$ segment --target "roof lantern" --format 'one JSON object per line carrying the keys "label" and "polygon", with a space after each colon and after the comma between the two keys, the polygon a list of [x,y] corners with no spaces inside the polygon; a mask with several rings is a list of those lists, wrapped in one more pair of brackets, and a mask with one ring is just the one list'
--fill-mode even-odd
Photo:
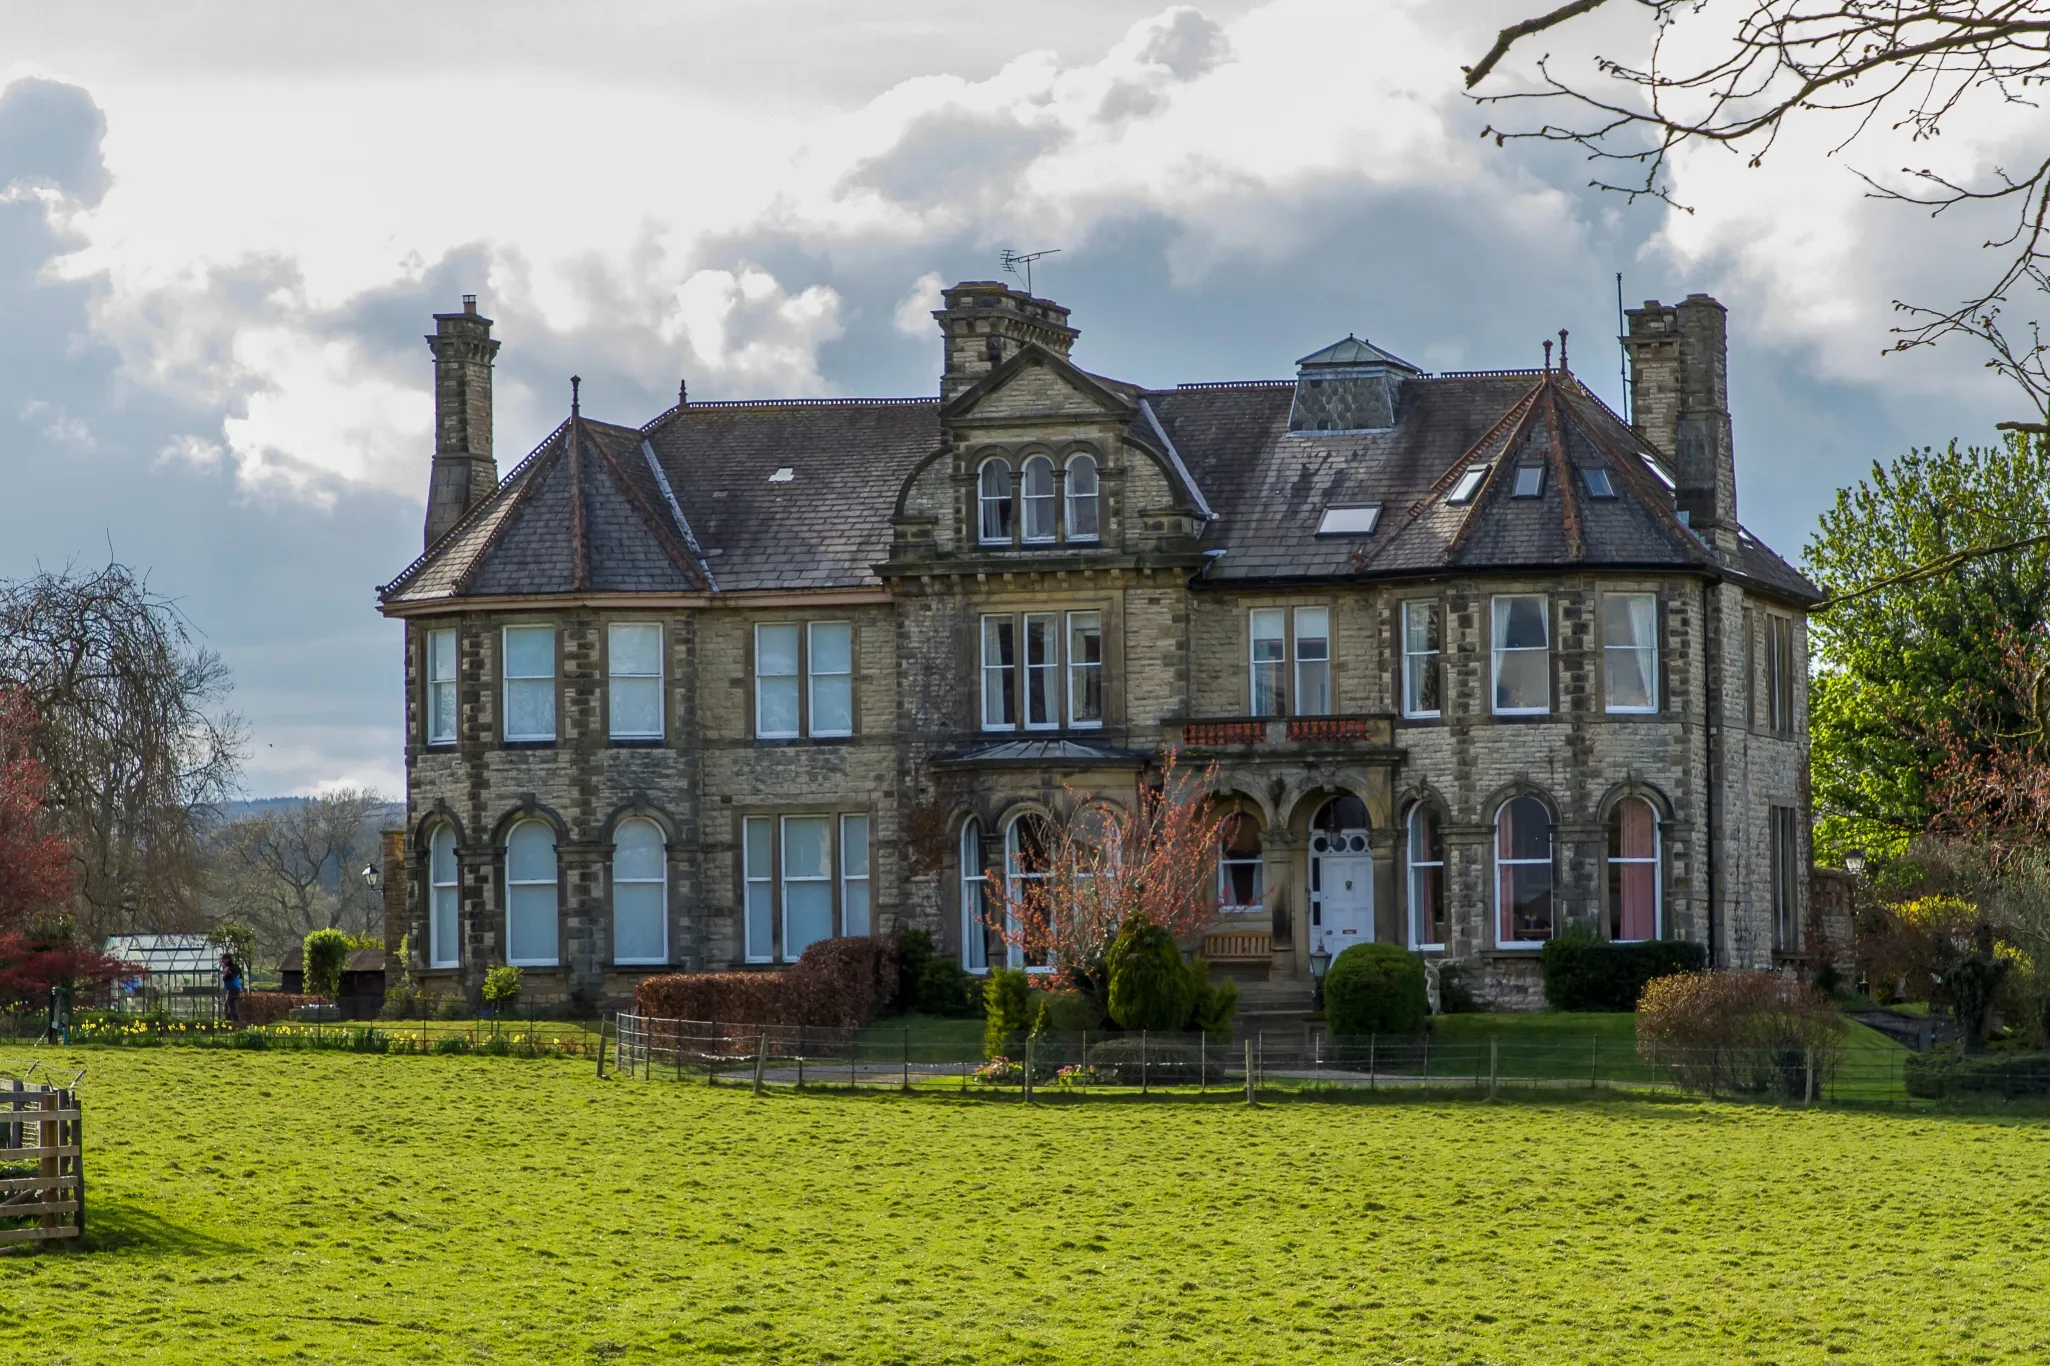
{"label": "roof lantern", "polygon": [[1290,414],[1289,431],[1308,434],[1389,430],[1396,425],[1399,386],[1403,378],[1421,376],[1422,370],[1363,339],[1350,335],[1299,360],[1295,395]]}

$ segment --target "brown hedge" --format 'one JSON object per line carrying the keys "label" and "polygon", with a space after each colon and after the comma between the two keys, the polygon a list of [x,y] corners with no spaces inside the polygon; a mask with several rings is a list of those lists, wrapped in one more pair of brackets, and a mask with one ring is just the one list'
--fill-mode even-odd
{"label": "brown hedge", "polygon": [[794,966],[781,972],[734,972],[666,975],[643,979],[635,992],[638,1013],[652,1018],[764,1025],[859,1027],[889,1005],[897,990],[898,946],[895,937],[843,937],[813,943]]}
{"label": "brown hedge", "polygon": [[278,992],[243,992],[239,999],[238,1022],[244,1025],[261,1026],[272,1024],[284,1019],[294,1010],[304,1006],[328,1004],[327,998],[316,995],[294,994]]}

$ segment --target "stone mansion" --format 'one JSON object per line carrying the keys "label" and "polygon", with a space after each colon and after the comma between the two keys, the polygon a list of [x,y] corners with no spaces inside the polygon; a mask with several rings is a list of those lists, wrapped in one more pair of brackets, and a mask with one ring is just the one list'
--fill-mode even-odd
{"label": "stone mansion", "polygon": [[1151,389],[1081,369],[1066,308],[991,282],[945,290],[936,396],[679,403],[637,427],[570,415],[501,480],[492,449],[493,326],[471,300],[435,320],[436,434],[423,555],[381,591],[381,611],[404,622],[408,823],[396,915],[425,990],[475,994],[488,967],[520,964],[530,998],[623,1003],[645,973],[786,965],[818,938],[922,925],[972,972],[1005,960],[985,920],[987,877],[1032,878],[1072,792],[1129,801],[1174,746],[1242,816],[1216,853],[1217,913],[1202,947],[1219,972],[1306,985],[1312,951],[1386,940],[1464,964],[1480,994],[1506,1005],[1536,1001],[1536,950],[1562,931],[1704,942],[1716,964],[1766,966],[1801,955],[1809,894],[1805,614],[1818,590],[1738,522],[1722,306],[1702,294],[1629,312],[1630,424],[1557,363],[1534,369],[1430,374],[1355,336],[1305,356],[1292,378]]}

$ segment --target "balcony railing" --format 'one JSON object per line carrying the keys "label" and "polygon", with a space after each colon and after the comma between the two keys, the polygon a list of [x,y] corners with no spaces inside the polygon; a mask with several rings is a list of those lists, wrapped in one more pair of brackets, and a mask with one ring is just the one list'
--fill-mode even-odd
{"label": "balcony railing", "polygon": [[1181,746],[1200,749],[1295,746],[1306,747],[1391,746],[1394,719],[1386,714],[1349,714],[1308,717],[1263,717],[1194,718],[1168,724],[1179,732]]}

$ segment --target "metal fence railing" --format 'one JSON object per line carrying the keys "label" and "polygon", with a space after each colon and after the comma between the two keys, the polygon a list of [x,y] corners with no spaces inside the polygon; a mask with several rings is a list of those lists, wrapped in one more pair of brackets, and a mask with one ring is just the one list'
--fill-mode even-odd
{"label": "metal fence railing", "polygon": [[1131,1033],[1043,1033],[1023,1039],[1003,1057],[985,1058],[978,1047],[886,1025],[846,1029],[667,1020],[621,1013],[609,1066],[628,1077],[697,1081],[712,1085],[978,1090],[982,1091],[1167,1094],[1230,1092],[1277,1096],[1329,1093],[1496,1096],[1505,1091],[1558,1096],[1573,1092],[1643,1090],[1763,1099],[1796,1104],[1905,1104],[1912,1100],[1909,1059],[1894,1055],[1794,1047],[1700,1050],[1643,1056],[1632,1042],[1600,1037],[1542,1039],[1411,1036],[1335,1038],[1299,1031],[1250,1035],[1226,1044],[1200,1035]]}

